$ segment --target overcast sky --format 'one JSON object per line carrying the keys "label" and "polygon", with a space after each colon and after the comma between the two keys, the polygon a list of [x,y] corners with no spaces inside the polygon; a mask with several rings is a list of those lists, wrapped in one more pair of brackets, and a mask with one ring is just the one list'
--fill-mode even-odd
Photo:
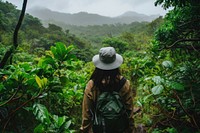
{"label": "overcast sky", "polygon": [[[154,4],[155,0],[28,0],[27,6],[27,10],[33,7],[45,7],[50,9],[54,11],[56,11],[68,13],[77,13],[83,11],[90,13],[93,13],[105,16],[110,16],[112,17],[120,15],[127,11],[136,11],[136,12],[148,15],[152,15],[156,14],[165,15],[166,11],[159,6],[155,7]],[[21,9],[23,1],[24,0],[4,0],[12,3],[17,6],[18,9]]]}

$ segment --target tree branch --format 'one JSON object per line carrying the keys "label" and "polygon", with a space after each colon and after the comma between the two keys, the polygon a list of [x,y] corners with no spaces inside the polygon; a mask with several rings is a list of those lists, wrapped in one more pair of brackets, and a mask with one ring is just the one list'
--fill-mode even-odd
{"label": "tree branch", "polygon": [[198,23],[200,20],[199,18],[195,19],[194,19],[190,21],[184,23],[180,25],[179,24],[179,28],[184,27],[182,26],[187,26],[189,24],[196,22]]}
{"label": "tree branch", "polygon": [[13,37],[13,47],[10,48],[5,54],[1,62],[0,63],[0,69],[4,68],[4,65],[5,67],[7,60],[8,62],[9,57],[11,57],[13,52],[14,52],[14,51],[18,46],[17,40],[18,36],[18,32],[20,28],[25,14],[27,2],[27,0],[24,0],[21,13],[17,24],[15,28],[14,34]]}
{"label": "tree branch", "polygon": [[200,50],[200,46],[193,46],[191,43],[190,46],[188,45],[174,46],[181,42],[191,42],[200,41],[200,38],[191,38],[189,39],[180,39],[176,41],[171,45],[168,46],[164,45],[166,46],[161,46],[163,47],[158,50],[160,51],[164,49],[170,49],[174,48],[172,49],[179,48],[191,50],[195,50],[196,51]]}
{"label": "tree branch", "polygon": [[170,48],[175,46],[177,43],[184,42],[189,42],[196,41],[200,41],[200,38],[191,38],[189,39],[180,39],[176,41],[171,45],[170,46],[166,46],[166,48]]}
{"label": "tree branch", "polygon": [[191,44],[189,45],[183,45],[179,46],[181,45],[177,46],[178,43],[183,42],[193,42],[198,41],[196,42],[200,41],[200,38],[192,38],[188,39],[180,39],[174,42],[172,45],[168,46],[164,46],[158,50],[160,51],[164,49],[173,49],[180,48],[189,50],[193,50],[197,51],[200,50],[200,46],[195,46]]}
{"label": "tree branch", "polygon": [[5,102],[1,104],[0,105],[1,106],[2,106],[8,103],[12,100],[13,100],[13,99],[16,95],[20,88],[20,86],[19,86],[13,95]]}
{"label": "tree branch", "polygon": [[193,115],[189,114],[185,108],[184,107],[180,98],[176,92],[174,90],[174,95],[176,98],[178,103],[182,109],[185,114],[189,117],[192,123],[190,124],[194,124],[194,125],[199,131],[199,126],[196,121],[196,120]]}
{"label": "tree branch", "polygon": [[25,14],[27,2],[27,0],[24,0],[21,13],[17,24],[14,32],[13,40],[13,44],[15,48],[15,50],[18,46],[17,40],[18,36],[18,32],[20,28]]}

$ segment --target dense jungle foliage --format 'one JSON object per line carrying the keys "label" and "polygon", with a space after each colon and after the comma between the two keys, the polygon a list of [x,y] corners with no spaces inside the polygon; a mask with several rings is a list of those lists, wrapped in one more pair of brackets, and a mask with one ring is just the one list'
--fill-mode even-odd
{"label": "dense jungle foliage", "polygon": [[[199,0],[155,0],[155,5],[161,5],[165,9],[171,8],[164,18],[160,17],[150,23],[144,22],[140,23],[136,22],[128,25],[121,24],[83,27],[72,26],[64,29],[54,24],[49,24],[47,28],[43,26],[40,20],[28,14],[25,14],[17,38],[17,46],[14,42],[14,33],[21,11],[16,9],[14,5],[0,0],[0,131],[8,133],[27,133],[32,132],[36,133],[47,132],[49,133],[78,132],[81,122],[81,103],[85,86],[94,68],[91,59],[93,55],[98,53],[98,49],[103,46],[112,46],[116,48],[118,53],[123,55],[124,59],[124,63],[121,67],[122,74],[130,80],[132,84],[135,96],[134,101],[135,111],[134,115],[135,123],[138,132],[161,133],[196,133],[200,132],[200,39],[200,4]],[[4,62],[6,53],[11,51],[9,58]],[[79,28],[81,30],[74,30]]]}

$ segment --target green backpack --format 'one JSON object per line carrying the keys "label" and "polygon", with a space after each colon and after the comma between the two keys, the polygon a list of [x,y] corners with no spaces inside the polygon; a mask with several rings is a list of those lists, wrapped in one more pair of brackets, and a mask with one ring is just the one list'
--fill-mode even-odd
{"label": "green backpack", "polygon": [[127,79],[123,78],[122,79],[120,82],[119,88],[116,89],[116,91],[110,92],[102,92],[97,99],[96,106],[95,105],[96,109],[94,112],[93,121],[93,132],[96,133],[122,133],[127,129],[129,124],[128,115],[125,108],[124,103],[123,104],[120,94],[119,96],[119,91],[125,83]]}

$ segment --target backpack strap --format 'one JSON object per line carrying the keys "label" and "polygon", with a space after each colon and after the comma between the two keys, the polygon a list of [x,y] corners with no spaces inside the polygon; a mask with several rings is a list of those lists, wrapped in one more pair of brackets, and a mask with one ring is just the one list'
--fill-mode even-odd
{"label": "backpack strap", "polygon": [[[126,78],[125,77],[121,77],[123,78],[119,81],[119,86],[117,87],[115,91],[118,92],[119,92],[122,87],[123,87],[126,82]],[[97,90],[95,93],[96,97],[94,100],[93,105],[95,109],[96,107],[96,103],[98,98],[97,94]]]}
{"label": "backpack strap", "polygon": [[123,76],[119,83],[119,86],[116,90],[118,93],[122,87],[123,87],[126,82],[126,78],[124,77]]}

